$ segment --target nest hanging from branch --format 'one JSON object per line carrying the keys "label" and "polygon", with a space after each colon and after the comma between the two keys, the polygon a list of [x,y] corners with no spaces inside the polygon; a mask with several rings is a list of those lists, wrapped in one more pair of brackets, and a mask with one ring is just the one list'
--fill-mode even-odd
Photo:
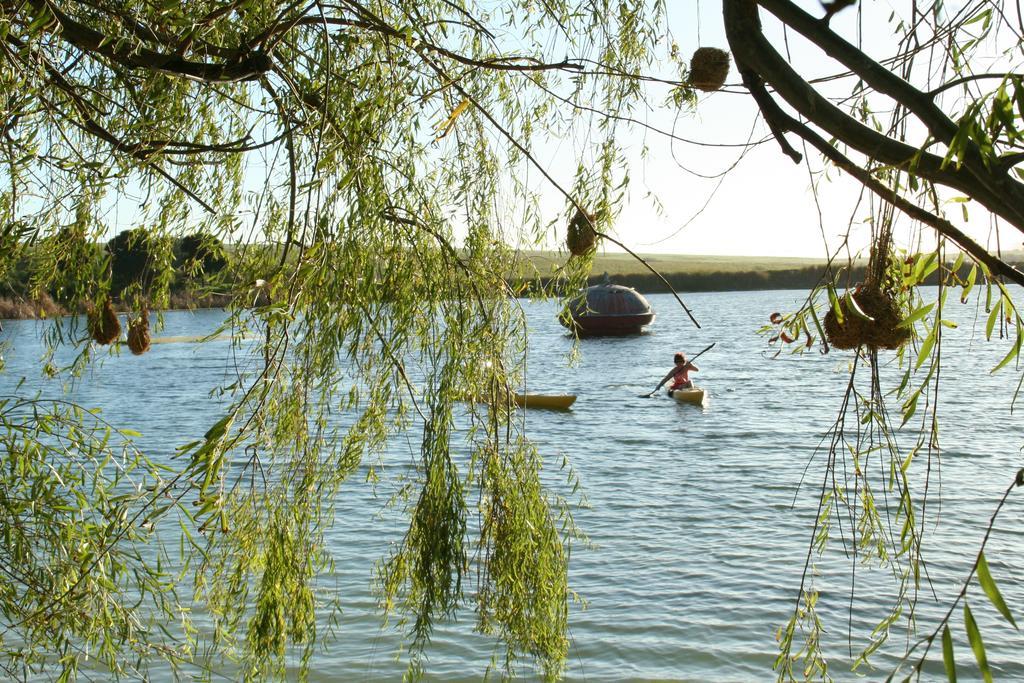
{"label": "nest hanging from branch", "polygon": [[729,53],[721,49],[708,47],[702,47],[697,49],[691,57],[689,83],[694,87],[707,92],[719,91],[724,84],[730,68],[729,59]]}
{"label": "nest hanging from branch", "polygon": [[882,349],[898,349],[910,339],[912,332],[910,327],[902,325],[909,311],[909,295],[902,281],[902,276],[893,255],[891,213],[874,241],[868,265],[865,283],[838,301],[838,306],[831,307],[825,316],[824,325],[825,332],[831,345],[841,349],[851,349],[863,346],[873,350]]}
{"label": "nest hanging from branch", "polygon": [[905,318],[904,304],[893,293],[865,286],[857,289],[850,296],[863,315],[852,309],[847,297],[840,298],[838,306],[842,315],[841,322],[834,307],[829,309],[824,320],[824,328],[830,344],[838,349],[854,349],[863,345],[871,349],[897,349],[909,340],[911,333],[909,327],[899,326]]}
{"label": "nest hanging from branch", "polygon": [[566,242],[568,248],[573,256],[582,256],[596,248],[597,240],[597,235],[593,226],[597,220],[596,215],[578,209],[568,226]]}
{"label": "nest hanging from branch", "polygon": [[116,313],[110,299],[106,298],[101,306],[91,308],[88,313],[88,329],[93,340],[102,345],[110,344],[119,338],[121,333],[121,327]]}
{"label": "nest hanging from branch", "polygon": [[148,310],[144,305],[141,309],[139,317],[129,323],[129,328],[127,336],[127,344],[131,352],[136,355],[141,355],[150,349],[151,339],[149,329]]}

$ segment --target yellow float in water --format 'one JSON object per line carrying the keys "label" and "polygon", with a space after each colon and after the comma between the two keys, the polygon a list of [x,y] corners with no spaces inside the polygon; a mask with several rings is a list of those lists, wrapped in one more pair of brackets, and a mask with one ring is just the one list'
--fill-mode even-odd
{"label": "yellow float in water", "polygon": [[561,394],[553,395],[528,393],[526,394],[515,393],[513,397],[517,406],[526,408],[567,409],[576,401],[577,396],[569,394]]}

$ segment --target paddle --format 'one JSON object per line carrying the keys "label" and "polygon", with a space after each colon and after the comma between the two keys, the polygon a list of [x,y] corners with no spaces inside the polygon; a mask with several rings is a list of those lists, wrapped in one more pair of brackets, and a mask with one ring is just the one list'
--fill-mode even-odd
{"label": "paddle", "polygon": [[[690,358],[687,362],[691,363],[697,358],[715,346],[717,342],[711,344],[695,355]],[[644,398],[650,398],[660,389],[660,385],[656,389],[649,393],[640,395],[639,397]]]}

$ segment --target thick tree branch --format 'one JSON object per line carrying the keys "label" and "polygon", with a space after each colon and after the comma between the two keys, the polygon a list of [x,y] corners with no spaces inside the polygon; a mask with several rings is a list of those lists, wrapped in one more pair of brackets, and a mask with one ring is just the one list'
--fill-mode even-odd
{"label": "thick tree branch", "polygon": [[825,26],[819,20],[787,0],[756,0],[757,4],[768,10],[788,26],[794,29],[831,57],[841,63],[873,89],[903,104],[921,120],[937,139],[948,143],[957,132],[957,124],[946,116],[929,95],[918,90],[903,79],[871,58],[859,49]]}
{"label": "thick tree branch", "polygon": [[[949,146],[960,127],[936,105],[932,94],[920,91],[905,80],[880,64],[807,13],[788,0],[756,0],[759,4],[849,69],[873,89],[906,107],[925,125],[934,138]],[[975,178],[995,193],[1014,195],[1018,204],[1024,202],[1024,185],[985,163],[977,144],[967,139],[963,163]]]}
{"label": "thick tree branch", "polygon": [[[850,174],[884,201],[888,202],[911,218],[932,227],[940,234],[948,238],[977,261],[984,264],[994,274],[1002,276],[1015,283],[1024,286],[1024,274],[984,248],[948,221],[916,205],[879,181],[866,169],[853,162],[812,129],[783,111],[761,85],[762,97],[758,99],[759,104],[763,101],[762,111],[772,127],[796,133],[836,166]],[[757,99],[758,93],[751,92]]]}
{"label": "thick tree branch", "polygon": [[737,63],[757,74],[796,111],[834,137],[870,158],[920,176],[928,180],[957,190],[971,197],[1018,229],[1024,231],[1024,193],[1016,190],[1021,185],[1013,181],[1014,191],[999,190],[1007,184],[985,182],[977,177],[964,166],[959,168],[938,156],[886,136],[854,119],[822,96],[802,78],[774,48],[763,34],[755,0],[723,0],[725,23],[728,39]]}
{"label": "thick tree branch", "polygon": [[743,82],[759,107],[772,134],[785,154],[798,164],[803,160],[802,154],[789,143],[785,136],[785,129],[780,127],[776,116],[769,116],[767,112],[779,109],[765,87],[763,79],[743,63],[739,63],[738,67]]}
{"label": "thick tree branch", "polygon": [[[54,32],[62,39],[81,51],[102,56],[125,67],[142,69],[179,76],[209,83],[246,81],[257,78],[272,67],[273,61],[269,54],[258,50],[236,50],[227,52],[232,58],[224,63],[213,63],[188,60],[177,54],[167,54],[137,45],[127,45],[77,21],[46,0],[27,0],[25,6],[35,11],[28,18],[32,20],[55,21],[59,31]],[[18,10],[9,1],[2,4],[7,12],[13,14]]]}

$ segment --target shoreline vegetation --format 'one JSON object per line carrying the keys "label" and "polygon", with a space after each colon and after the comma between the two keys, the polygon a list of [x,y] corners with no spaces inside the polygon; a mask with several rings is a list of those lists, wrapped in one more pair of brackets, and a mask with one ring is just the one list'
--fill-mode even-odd
{"label": "shoreline vegetation", "polygon": [[[809,289],[820,283],[828,265],[827,260],[818,258],[700,255],[638,254],[665,279],[664,281],[635,258],[626,253],[595,255],[591,276],[587,277],[590,285],[602,283],[607,279],[615,284],[631,287],[644,294],[670,292],[665,280],[677,293],[724,291],[747,291],[777,289]],[[565,256],[552,252],[530,252],[528,257],[539,273],[550,272],[564,262]],[[856,279],[863,270],[865,263],[860,261],[850,264],[844,261],[833,263],[833,269],[848,269]]]}
{"label": "shoreline vegetation", "polygon": [[[49,294],[45,293],[38,297],[31,298],[12,296],[0,296],[0,320],[39,319],[48,319],[70,315],[87,315],[87,310],[70,311],[56,301]],[[199,294],[188,292],[172,292],[169,296],[169,305],[162,310],[179,310],[228,307],[232,300],[232,294]],[[132,311],[132,307],[116,300],[112,305],[117,313],[126,313]]]}
{"label": "shoreline vegetation", "polygon": [[[810,289],[822,282],[828,265],[826,260],[817,258],[640,254],[679,294],[696,292]],[[595,255],[589,285],[607,281],[633,288],[645,294],[670,292],[665,282],[628,254],[609,253]],[[72,313],[44,293],[41,297],[0,296],[0,319],[45,319]],[[511,277],[515,291],[529,291],[531,281],[547,281],[569,258],[563,253],[551,251],[527,251],[522,254],[535,274],[534,279]],[[227,307],[231,303],[232,295],[180,290],[171,292],[167,310]],[[834,271],[842,271],[850,283],[862,280],[865,262],[860,260],[852,262],[836,260],[832,265]],[[120,312],[129,310],[127,306],[114,304]]]}

